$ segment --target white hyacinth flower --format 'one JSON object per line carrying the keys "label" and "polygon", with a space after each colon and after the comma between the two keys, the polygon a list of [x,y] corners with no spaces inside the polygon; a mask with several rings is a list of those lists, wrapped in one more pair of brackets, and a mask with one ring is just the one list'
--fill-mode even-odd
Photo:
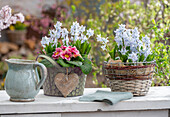
{"label": "white hyacinth flower", "polygon": [[94,30],[91,30],[91,28],[88,30],[87,31],[86,36],[87,34],[89,38],[90,37],[94,35]]}
{"label": "white hyacinth flower", "polygon": [[116,35],[115,40],[118,46],[122,45],[123,46],[122,38],[121,38],[117,36]]}
{"label": "white hyacinth flower", "polygon": [[101,46],[101,47],[103,51],[107,50],[106,47],[106,45],[105,45]]}
{"label": "white hyacinth flower", "polygon": [[98,42],[102,42],[101,34],[96,36],[98,37],[96,38]]}
{"label": "white hyacinth flower", "polygon": [[54,26],[56,30],[61,29],[62,23],[59,21],[57,21],[57,22]]}
{"label": "white hyacinth flower", "polygon": [[132,39],[133,37],[134,41],[138,41],[139,39],[140,33],[138,32],[138,28],[136,26],[132,31]]}
{"label": "white hyacinth flower", "polygon": [[80,28],[80,33],[83,33],[85,30],[86,28],[87,27],[82,25],[78,28]]}
{"label": "white hyacinth flower", "polygon": [[69,33],[67,29],[65,28],[63,28],[62,31],[62,38],[68,37],[68,33]]}
{"label": "white hyacinth flower", "polygon": [[81,39],[81,43],[83,43],[89,39],[86,37],[86,35],[81,34],[80,39]]}
{"label": "white hyacinth flower", "polygon": [[148,50],[147,48],[144,52],[145,59],[143,60],[145,61],[147,59],[148,55],[152,54],[151,49],[150,47]]}
{"label": "white hyacinth flower", "polygon": [[49,45],[50,41],[50,39],[46,36],[44,37],[42,37],[41,44],[43,47],[46,47],[46,45]]}
{"label": "white hyacinth flower", "polygon": [[120,52],[121,52],[122,55],[125,55],[127,51],[126,48],[122,48]]}
{"label": "white hyacinth flower", "polygon": [[118,26],[120,27],[115,31],[113,32],[115,32],[117,36],[121,36],[124,31],[126,30],[125,25],[122,24]]}
{"label": "white hyacinth flower", "polygon": [[138,58],[138,55],[136,53],[132,52],[133,53],[129,54],[128,59],[130,59],[134,62],[137,62]]}

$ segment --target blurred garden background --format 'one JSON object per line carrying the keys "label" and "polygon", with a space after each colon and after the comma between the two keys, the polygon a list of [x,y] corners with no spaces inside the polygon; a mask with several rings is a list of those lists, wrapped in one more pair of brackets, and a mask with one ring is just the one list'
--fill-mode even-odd
{"label": "blurred garden background", "polygon": [[[24,23],[17,22],[17,24],[11,26],[7,29],[2,31],[2,36],[0,39],[0,89],[4,89],[4,81],[7,70],[7,65],[3,60],[10,58],[14,58],[31,59],[35,60],[41,47],[40,41],[43,36],[48,35],[48,31],[50,28],[54,28],[53,26],[57,21],[61,21],[63,23],[63,27],[69,27],[73,21],[77,21],[81,24],[86,26],[86,27],[94,29],[95,34],[101,34],[104,37],[108,36],[109,39],[113,41],[109,43],[111,46],[114,41],[114,32],[118,27],[119,24],[126,24],[126,28],[133,28],[138,27],[141,36],[147,34],[150,38],[152,43],[152,50],[156,57],[155,58],[157,64],[152,86],[170,86],[170,20],[170,1],[166,0],[47,0],[0,0],[0,8],[6,5],[8,5],[13,9],[13,13],[17,12],[21,12],[25,15],[25,19]],[[86,83],[86,87],[104,87],[105,80],[102,74],[102,63],[109,57],[108,53],[104,52],[100,47],[101,46],[96,40],[96,35],[95,35],[89,40],[93,43],[92,46],[92,50],[89,56],[93,62],[93,68],[92,72],[88,75]]]}

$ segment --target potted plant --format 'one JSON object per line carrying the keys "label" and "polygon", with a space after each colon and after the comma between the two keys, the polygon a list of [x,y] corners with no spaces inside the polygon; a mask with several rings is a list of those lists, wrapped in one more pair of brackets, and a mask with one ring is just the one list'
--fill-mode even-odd
{"label": "potted plant", "polygon": [[115,32],[115,42],[113,45],[114,48],[110,49],[108,45],[109,40],[108,42],[107,38],[105,39],[101,38],[100,34],[99,36],[98,34],[97,40],[103,43],[102,48],[108,52],[110,56],[110,60],[108,62],[104,62],[103,70],[105,77],[107,80],[107,84],[110,88],[111,86],[112,91],[120,91],[127,92],[125,91],[131,92],[135,95],[137,96],[142,95],[146,95],[148,91],[151,84],[153,74],[155,65],[154,59],[154,55],[152,53],[150,45],[151,44],[150,39],[146,36],[140,37],[140,33],[139,33],[137,28],[131,29],[127,29],[126,30],[125,25],[119,25],[119,27]]}
{"label": "potted plant", "polygon": [[[19,13],[12,15],[12,9],[7,5],[3,7],[2,8],[0,11],[0,31],[5,29],[9,27],[10,25],[15,24],[17,23],[15,22],[19,22],[18,21],[22,23],[23,21],[24,23],[24,19],[25,19],[22,13]],[[1,33],[0,36],[1,38]]]}
{"label": "potted plant", "polygon": [[[62,28],[62,23],[58,21],[56,21],[58,22],[54,25],[55,29],[49,30],[49,37],[45,36],[46,37],[43,37],[41,42],[42,46],[43,47],[41,52],[43,55],[38,56],[46,58],[41,61],[47,67],[48,71],[48,75],[43,86],[44,93],[45,95],[58,96],[78,96],[83,95],[84,88],[86,79],[86,75],[91,72],[92,68],[91,62],[88,57],[88,55],[91,49],[91,43],[88,42],[88,40],[94,33],[94,31],[90,29],[86,30],[86,27],[82,25],[80,26],[78,22],[73,22],[73,24],[71,27],[70,31],[65,28]],[[50,62],[52,63],[54,64],[50,64]]]}
{"label": "potted plant", "polygon": [[26,29],[27,25],[23,23],[22,23],[19,21],[17,21],[16,24],[11,25],[9,28],[9,30],[7,30],[7,34],[8,38],[10,41],[19,45],[22,45],[23,44],[25,39],[26,39],[26,35],[27,31]]}

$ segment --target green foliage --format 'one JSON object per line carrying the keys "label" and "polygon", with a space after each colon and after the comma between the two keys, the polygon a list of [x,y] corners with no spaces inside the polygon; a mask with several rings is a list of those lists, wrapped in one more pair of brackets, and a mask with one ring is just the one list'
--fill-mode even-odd
{"label": "green foliage", "polygon": [[[141,32],[140,36],[142,36],[149,33],[148,37],[150,37],[153,44],[152,46],[152,50],[154,55],[147,58],[148,61],[154,58],[152,56],[156,56],[155,60],[156,60],[158,66],[158,70],[159,72],[154,75],[154,78],[157,79],[152,85],[154,86],[157,85],[161,86],[164,85],[169,85],[170,80],[169,71],[170,71],[169,66],[170,66],[169,59],[170,53],[168,47],[170,45],[166,45],[168,41],[168,38],[164,38],[167,33],[168,35],[169,29],[169,21],[170,23],[169,17],[170,5],[168,1],[166,0],[155,0],[145,1],[145,3],[141,2],[140,6],[134,3],[133,5],[130,1],[131,0],[122,0],[117,2],[113,2],[110,0],[106,0],[104,4],[100,6],[100,12],[99,16],[95,16],[91,14],[90,17],[87,22],[87,26],[94,29],[94,33],[99,34],[100,34],[104,37],[108,36],[109,38],[107,39],[111,40],[108,46],[112,47],[110,50],[112,51],[112,55],[110,52],[111,57],[115,59],[114,46],[115,48],[114,41],[114,30],[118,28],[118,24],[126,24],[126,28],[131,28],[138,27],[139,32]],[[100,44],[96,42],[94,37],[94,39],[90,40],[93,41],[91,54],[94,62],[95,62],[94,68],[96,73],[92,73],[95,75],[102,72],[101,66],[103,61],[104,61],[108,58],[108,54],[110,54],[103,51],[99,48]],[[144,56],[140,56],[140,61],[142,61]],[[158,26],[154,27],[153,26],[154,24],[158,24]],[[161,40],[165,41],[161,44]],[[154,28],[157,28],[157,32],[156,29],[154,32]]]}
{"label": "green foliage", "polygon": [[92,64],[90,60],[88,58],[84,58],[83,66],[82,64],[80,67],[81,69],[84,74],[89,74],[92,70],[92,65],[90,64]]}
{"label": "green foliage", "polygon": [[153,49],[153,53],[155,57],[156,63],[157,64],[156,69],[158,70],[156,74],[155,73],[154,81],[152,85],[155,86],[155,85],[157,86],[168,85],[169,87],[170,83],[170,45],[165,43],[168,43],[168,37],[165,36],[166,32],[170,32],[169,28],[165,28],[168,27],[170,27],[170,25],[168,22],[164,28],[159,28],[159,23],[161,22],[157,22],[157,24],[154,19],[153,22],[153,26],[152,24],[150,30],[148,31],[154,35],[155,36],[153,36],[151,41],[154,42]]}
{"label": "green foliage", "polygon": [[78,39],[74,45],[75,47],[76,45],[76,47],[80,52],[81,55],[88,55],[91,49],[91,43],[88,43],[86,40],[85,42],[81,44],[81,41],[79,40]]}
{"label": "green foliage", "polygon": [[23,23],[19,22],[15,22],[17,23],[12,25],[8,28],[11,30],[25,30],[27,26]]}

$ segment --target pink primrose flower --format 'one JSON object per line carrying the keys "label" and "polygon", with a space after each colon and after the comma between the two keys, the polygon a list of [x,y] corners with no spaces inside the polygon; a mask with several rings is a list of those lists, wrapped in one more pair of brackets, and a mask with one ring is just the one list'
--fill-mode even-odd
{"label": "pink primrose flower", "polygon": [[68,47],[62,45],[61,48],[63,50],[64,50]]}
{"label": "pink primrose flower", "polygon": [[56,49],[55,53],[54,51],[52,56],[54,59],[58,59],[63,51],[62,50],[61,48],[56,48]]}
{"label": "pink primrose flower", "polygon": [[81,57],[81,56],[78,50],[77,50],[73,52],[73,56],[75,59],[78,55],[79,56]]}
{"label": "pink primrose flower", "polygon": [[69,62],[71,59],[72,55],[70,51],[65,51],[61,53],[61,58],[64,59],[68,60]]}

